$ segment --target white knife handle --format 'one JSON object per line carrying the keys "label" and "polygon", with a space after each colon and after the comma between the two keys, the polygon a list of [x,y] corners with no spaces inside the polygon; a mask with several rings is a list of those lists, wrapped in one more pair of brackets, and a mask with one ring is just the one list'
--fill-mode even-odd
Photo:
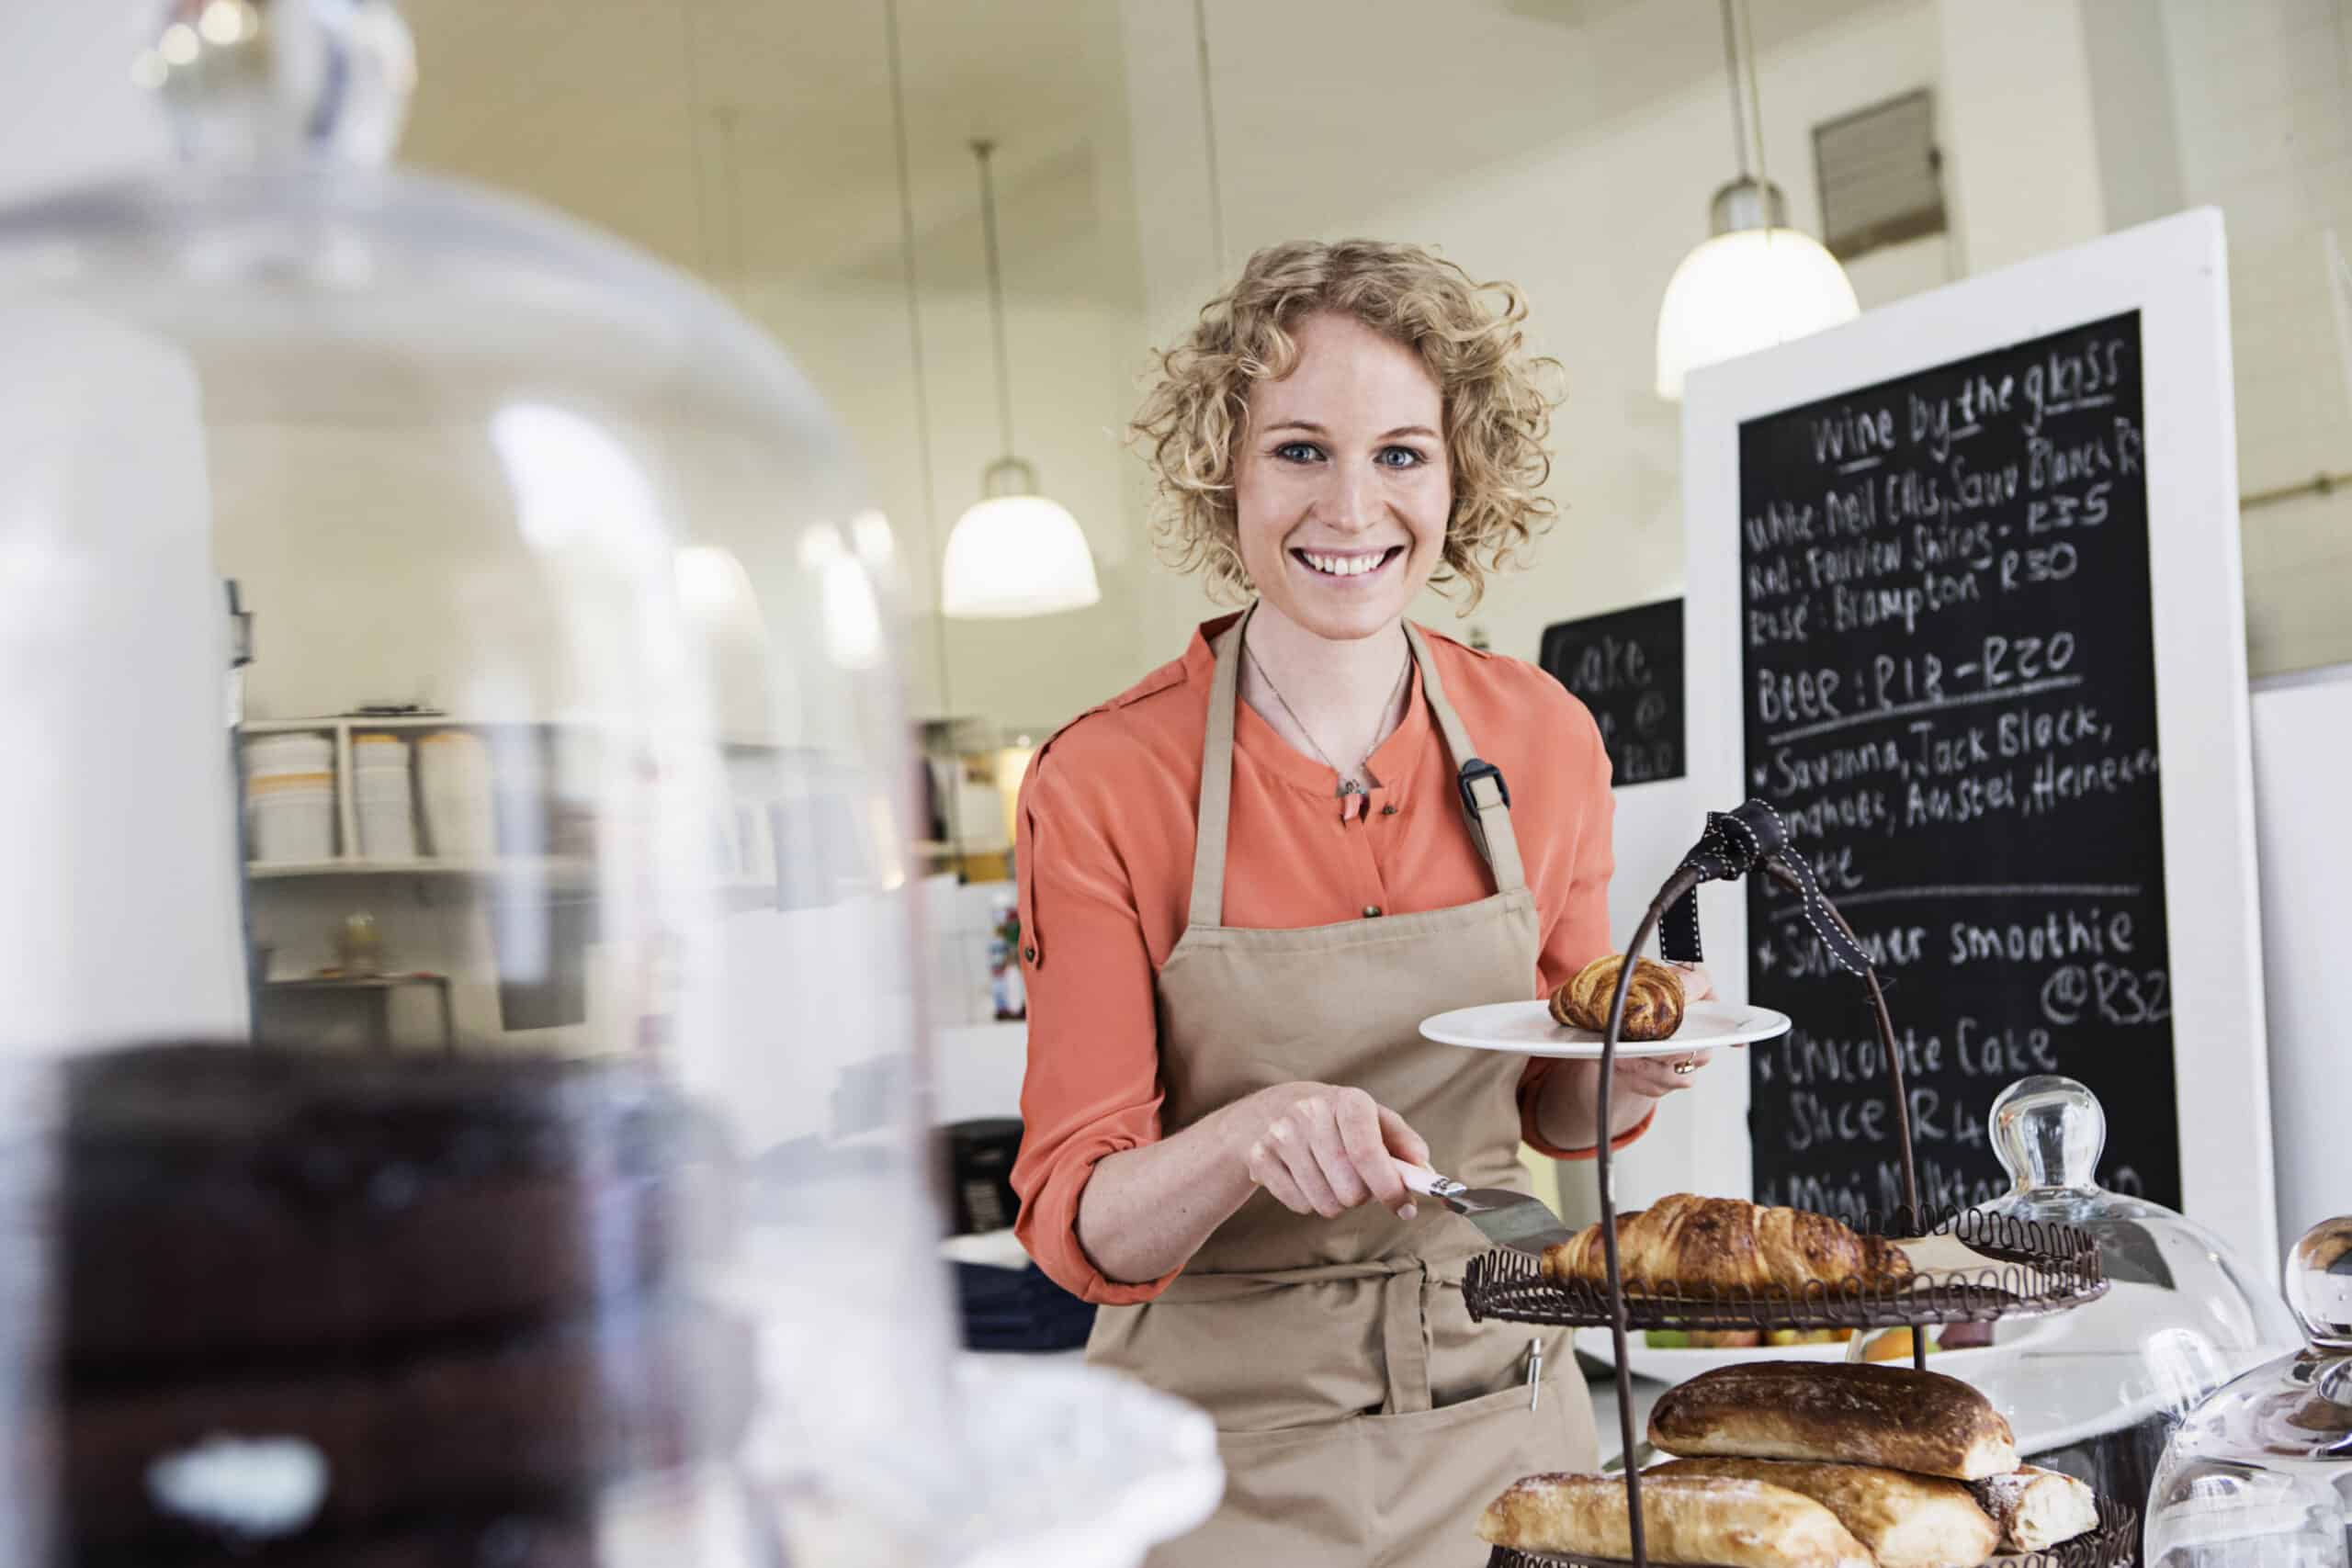
{"label": "white knife handle", "polygon": [[1392,1160],[1404,1185],[1410,1190],[1419,1194],[1442,1198],[1449,1193],[1465,1190],[1461,1184],[1442,1176],[1427,1167],[1415,1165],[1391,1156]]}

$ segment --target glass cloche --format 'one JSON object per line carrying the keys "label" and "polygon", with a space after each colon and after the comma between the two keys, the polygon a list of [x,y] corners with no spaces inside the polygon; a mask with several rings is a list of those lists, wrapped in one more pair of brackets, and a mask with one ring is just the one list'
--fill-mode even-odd
{"label": "glass cloche", "polygon": [[976,1562],[1043,1530],[1077,1562],[1121,1560],[1206,1513],[1218,1476],[1206,1422],[1152,1394],[1077,1369],[1031,1377],[957,1360],[933,1197],[902,793],[912,771],[893,667],[895,547],[820,400],[756,329],[693,282],[574,223],[458,184],[390,170],[414,57],[386,0],[174,0],[137,69],[173,118],[183,158],[164,172],[0,212],[0,1561],[661,1565]]}
{"label": "glass cloche", "polygon": [[2352,1561],[2352,1217],[2339,1217],[2314,1227],[2290,1251],[2284,1290],[2305,1337],[2304,1348],[2244,1374],[2214,1393],[2180,1425],[2162,1457],[2149,1499],[2144,1557],[2151,1568],[2346,1568]]}
{"label": "glass cloche", "polygon": [[2170,1208],[2104,1190],[2095,1179],[2107,1132],[2103,1110],[2086,1087],[2069,1077],[2044,1076],[2019,1079],[1996,1099],[1987,1128],[2013,1190],[1984,1207],[2018,1220],[2075,1226],[2097,1242],[2109,1291],[2101,1299],[2062,1314],[1996,1325],[1994,1343],[2006,1353],[1983,1359],[1984,1372],[1969,1374],[2009,1421],[2026,1461],[2075,1474],[2105,1495],[2138,1505],[2173,1428],[2212,1390],[2295,1340],[2284,1307],[2259,1276],[2242,1267],[2232,1244]]}

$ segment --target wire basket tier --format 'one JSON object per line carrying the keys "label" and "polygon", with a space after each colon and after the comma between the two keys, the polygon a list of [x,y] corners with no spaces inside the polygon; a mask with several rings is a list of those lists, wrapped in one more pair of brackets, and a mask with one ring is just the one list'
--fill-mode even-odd
{"label": "wire basket tier", "polygon": [[[2040,1551],[1998,1554],[1987,1561],[1986,1568],[2126,1568],[2136,1562],[2139,1544],[2139,1519],[2135,1509],[2101,1495],[2097,1502],[2098,1524],[2093,1530]],[[1632,1568],[1628,1559],[1534,1551],[1498,1546],[1492,1548],[1486,1568]],[[1652,1556],[1651,1562],[1659,1568],[1680,1561]],[[1702,1563],[1692,1568],[1713,1568]]]}
{"label": "wire basket tier", "polygon": [[[1872,1234],[1903,1239],[1946,1235],[1994,1262],[1972,1272],[1939,1275],[1933,1283],[1809,1285],[1804,1290],[1691,1287],[1667,1295],[1630,1283],[1623,1293],[1627,1329],[1853,1329],[1988,1321],[2063,1312],[2098,1299],[2107,1292],[2097,1245],[2082,1231],[1970,1209],[1931,1212],[1921,1224],[1905,1210],[1867,1227]],[[1606,1282],[1547,1280],[1535,1258],[1499,1248],[1470,1260],[1462,1288],[1473,1319],[1496,1319],[1568,1327],[1610,1326],[1613,1316]]]}

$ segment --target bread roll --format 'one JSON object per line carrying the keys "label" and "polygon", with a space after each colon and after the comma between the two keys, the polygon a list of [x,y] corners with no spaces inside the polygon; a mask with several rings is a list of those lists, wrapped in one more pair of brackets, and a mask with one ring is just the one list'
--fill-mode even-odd
{"label": "bread roll", "polygon": [[[1731,1568],[1874,1568],[1868,1551],[1819,1503],[1781,1487],[1746,1481],[1696,1476],[1645,1477],[1642,1491],[1646,1552],[1656,1564],[1702,1563]],[[1625,1483],[1622,1476],[1548,1473],[1528,1476],[1513,1483],[1485,1510],[1476,1529],[1482,1541],[1521,1551],[1623,1558],[1632,1555]]]}
{"label": "bread roll", "polygon": [[[1620,1038],[1625,1042],[1653,1042],[1672,1037],[1682,1022],[1686,1000],[1680,976],[1671,968],[1652,959],[1635,959],[1634,976],[1629,987]],[[1610,955],[1592,961],[1553,993],[1549,1008],[1555,1022],[1598,1032],[1604,1031],[1618,978],[1625,960],[1623,955]]]}
{"label": "bread roll", "polygon": [[1973,1495],[2001,1529],[2005,1551],[2040,1551],[2098,1528],[2096,1496],[2089,1486],[2074,1477],[2027,1465],[2013,1472],[1975,1482]]}
{"label": "bread roll", "polygon": [[[1618,1247],[1624,1283],[1662,1294],[1683,1289],[1780,1289],[1799,1296],[1815,1280],[1834,1287],[1853,1283],[1873,1289],[1907,1280],[1912,1264],[1901,1247],[1885,1239],[1861,1235],[1834,1219],[1804,1211],[1679,1193],[1662,1199],[1649,1208],[1618,1216]],[[1605,1255],[1598,1223],[1547,1251],[1541,1262],[1545,1278],[1601,1283],[1605,1279]]]}
{"label": "bread roll", "polygon": [[1710,1476],[1758,1482],[1794,1491],[1823,1505],[1871,1552],[1881,1568],[1976,1568],[1997,1550],[2002,1533],[1964,1483],[1871,1466],[1746,1459],[1716,1458],[1675,1461],[1644,1474],[1645,1483],[1653,1476]]}
{"label": "bread roll", "polygon": [[1856,1462],[1973,1482],[2015,1470],[2018,1462],[2009,1426],[1973,1387],[1944,1374],[1875,1364],[1756,1361],[1716,1369],[1667,1392],[1654,1406],[1647,1431],[1651,1444],[1671,1454]]}

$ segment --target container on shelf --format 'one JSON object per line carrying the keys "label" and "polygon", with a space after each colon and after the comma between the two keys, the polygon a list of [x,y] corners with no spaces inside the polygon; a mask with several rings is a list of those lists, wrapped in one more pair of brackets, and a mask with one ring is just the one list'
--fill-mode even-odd
{"label": "container on shelf", "polygon": [[335,769],[334,741],[328,735],[304,733],[253,735],[244,739],[242,752],[247,780],[291,774],[333,774]]}
{"label": "container on shelf", "polygon": [[[967,1401],[956,1369],[900,817],[909,759],[888,649],[848,633],[888,620],[897,568],[844,440],[814,391],[756,327],[702,286],[581,225],[477,188],[387,168],[415,52],[388,0],[170,0],[138,70],[175,115],[177,166],[0,212],[0,381],[46,434],[0,446],[0,606],[24,603],[18,567],[58,587],[38,626],[54,683],[124,655],[117,626],[65,587],[173,574],[192,604],[141,653],[200,670],[227,657],[220,581],[234,578],[260,632],[247,690],[256,712],[332,713],[356,693],[429,690],[463,721],[328,720],[357,777],[335,779],[315,734],[245,736],[258,850],[270,862],[334,859],[339,806],[365,830],[394,788],[355,733],[424,730],[415,773],[437,875],[354,886],[373,846],[346,856],[188,899],[61,792],[64,849],[0,858],[8,931],[138,915],[134,961],[40,976],[40,1011],[0,987],[0,1562],[424,1562],[764,1568],[846,1540],[875,1562],[1031,1561],[1094,1531],[1094,1549],[1056,1561],[1135,1562],[1216,1496],[1215,1436],[1200,1416],[1093,1372],[1049,1380],[1011,1368]],[[321,967],[332,925],[362,899],[403,970],[447,981],[451,1049],[329,1052],[298,1032],[254,1040],[248,953]],[[217,703],[209,724],[158,728],[152,794],[215,801],[187,858],[227,874],[237,828]],[[729,780],[794,823],[763,908],[735,908],[708,873]]]}
{"label": "container on shelf", "polygon": [[372,861],[407,861],[416,858],[418,843],[407,742],[386,733],[355,734],[352,740],[352,786],[360,854]]}
{"label": "container on shelf", "polygon": [[334,795],[333,773],[268,773],[249,781],[247,791],[253,859],[264,864],[323,862],[335,855]]}
{"label": "container on shelf", "polygon": [[425,843],[431,853],[441,859],[473,862],[487,861],[496,853],[492,776],[488,748],[479,736],[461,730],[442,730],[424,735],[417,743],[416,779],[425,831]]}

